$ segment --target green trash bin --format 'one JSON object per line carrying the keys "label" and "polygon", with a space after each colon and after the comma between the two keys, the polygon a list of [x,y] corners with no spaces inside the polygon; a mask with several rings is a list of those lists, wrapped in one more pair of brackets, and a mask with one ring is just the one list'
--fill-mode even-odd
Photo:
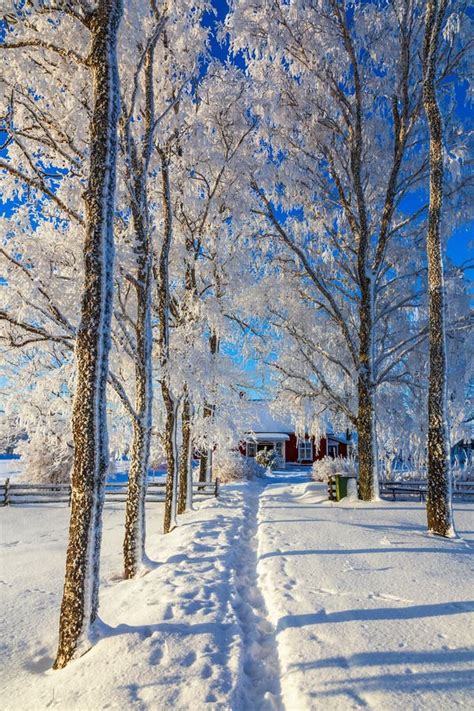
{"label": "green trash bin", "polygon": [[349,476],[335,475],[336,493],[336,501],[339,501],[344,498],[348,496],[348,485],[349,481],[357,482],[357,477]]}
{"label": "green trash bin", "polygon": [[336,485],[336,501],[339,501],[347,496],[347,486],[348,478],[340,475],[335,475]]}

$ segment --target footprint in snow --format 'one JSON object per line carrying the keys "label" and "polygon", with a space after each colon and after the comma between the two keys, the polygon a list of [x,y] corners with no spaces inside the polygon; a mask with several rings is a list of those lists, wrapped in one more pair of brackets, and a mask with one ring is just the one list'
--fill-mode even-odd
{"label": "footprint in snow", "polygon": [[174,618],[174,614],[173,609],[171,604],[168,604],[165,610],[163,617],[164,620],[170,620]]}
{"label": "footprint in snow", "polygon": [[212,669],[210,665],[209,664],[205,664],[202,670],[200,675],[202,679],[209,679],[212,675]]}
{"label": "footprint in snow", "polygon": [[180,662],[180,666],[189,667],[193,665],[196,660],[196,654],[194,651],[190,651]]}

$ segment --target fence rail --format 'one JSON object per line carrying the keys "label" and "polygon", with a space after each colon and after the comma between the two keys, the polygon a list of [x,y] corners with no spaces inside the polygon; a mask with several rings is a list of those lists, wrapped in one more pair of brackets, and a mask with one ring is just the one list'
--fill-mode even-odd
{"label": "fence rail", "polygon": [[[406,496],[417,496],[422,503],[426,500],[427,490],[427,480],[422,480],[380,481],[380,495],[391,496],[395,502],[397,495]],[[468,480],[454,480],[452,492],[453,498],[468,498],[474,496],[474,481]],[[333,501],[337,501],[336,480],[335,476],[328,477],[328,498]]]}
{"label": "fence rail", "polygon": [[[55,503],[66,503],[70,505],[72,492],[71,485],[66,483],[56,484],[37,484],[17,482],[13,483],[8,477],[4,482],[0,482],[0,505]],[[105,502],[125,503],[127,497],[127,483],[108,482],[105,487]],[[219,479],[211,482],[193,482],[193,500],[219,496]],[[166,482],[149,482],[147,487],[146,502],[164,502]]]}
{"label": "fence rail", "polygon": [[[397,495],[414,495],[418,496],[420,501],[425,501],[427,493],[427,481],[426,480],[383,481],[380,485],[380,493],[386,495],[390,494],[395,501]],[[458,481],[454,480],[453,484],[452,493],[453,497],[465,498],[474,496],[474,481]]]}

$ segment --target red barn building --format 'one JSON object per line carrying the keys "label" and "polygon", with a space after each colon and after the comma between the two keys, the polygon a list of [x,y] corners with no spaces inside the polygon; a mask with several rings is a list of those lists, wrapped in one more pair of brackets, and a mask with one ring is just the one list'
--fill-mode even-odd
{"label": "red barn building", "polygon": [[329,432],[317,442],[314,438],[307,435],[303,438],[296,435],[295,429],[290,420],[276,418],[269,411],[268,403],[261,401],[255,401],[255,412],[250,426],[240,443],[239,449],[244,456],[254,457],[257,452],[265,449],[276,451],[281,466],[292,465],[310,465],[315,461],[321,459],[327,455],[332,457],[347,456],[349,443],[347,437]]}

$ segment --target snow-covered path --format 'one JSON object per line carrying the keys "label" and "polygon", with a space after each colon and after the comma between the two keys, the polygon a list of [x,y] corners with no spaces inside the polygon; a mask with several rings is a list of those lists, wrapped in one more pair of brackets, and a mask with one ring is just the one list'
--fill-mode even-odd
{"label": "snow-covered path", "polygon": [[424,505],[408,502],[340,505],[327,502],[323,485],[303,483],[294,477],[292,485],[284,478],[262,491],[259,514],[259,580],[277,639],[281,670],[282,698],[287,711],[303,711],[307,709],[348,709],[369,708],[375,711],[472,708],[474,683],[473,664],[474,612],[472,567],[474,550],[473,503],[455,504],[457,526],[465,542],[443,541],[425,534]]}
{"label": "snow-covered path", "polygon": [[423,506],[413,502],[364,505],[324,503],[325,489],[292,474],[262,482],[223,487],[222,498],[200,504],[198,510],[181,518],[181,526],[166,537],[160,534],[162,512],[160,504],[148,507],[148,553],[157,564],[147,575],[135,581],[120,580],[123,507],[105,506],[100,615],[104,623],[102,638],[88,654],[59,672],[50,669],[55,649],[69,510],[61,506],[8,507],[0,510],[0,553],[1,637],[0,696],[3,708],[13,711],[126,709],[193,711],[291,711],[370,708],[376,711],[470,708],[472,697],[472,602],[473,504],[456,505],[457,525],[466,542],[443,541],[425,535]]}

